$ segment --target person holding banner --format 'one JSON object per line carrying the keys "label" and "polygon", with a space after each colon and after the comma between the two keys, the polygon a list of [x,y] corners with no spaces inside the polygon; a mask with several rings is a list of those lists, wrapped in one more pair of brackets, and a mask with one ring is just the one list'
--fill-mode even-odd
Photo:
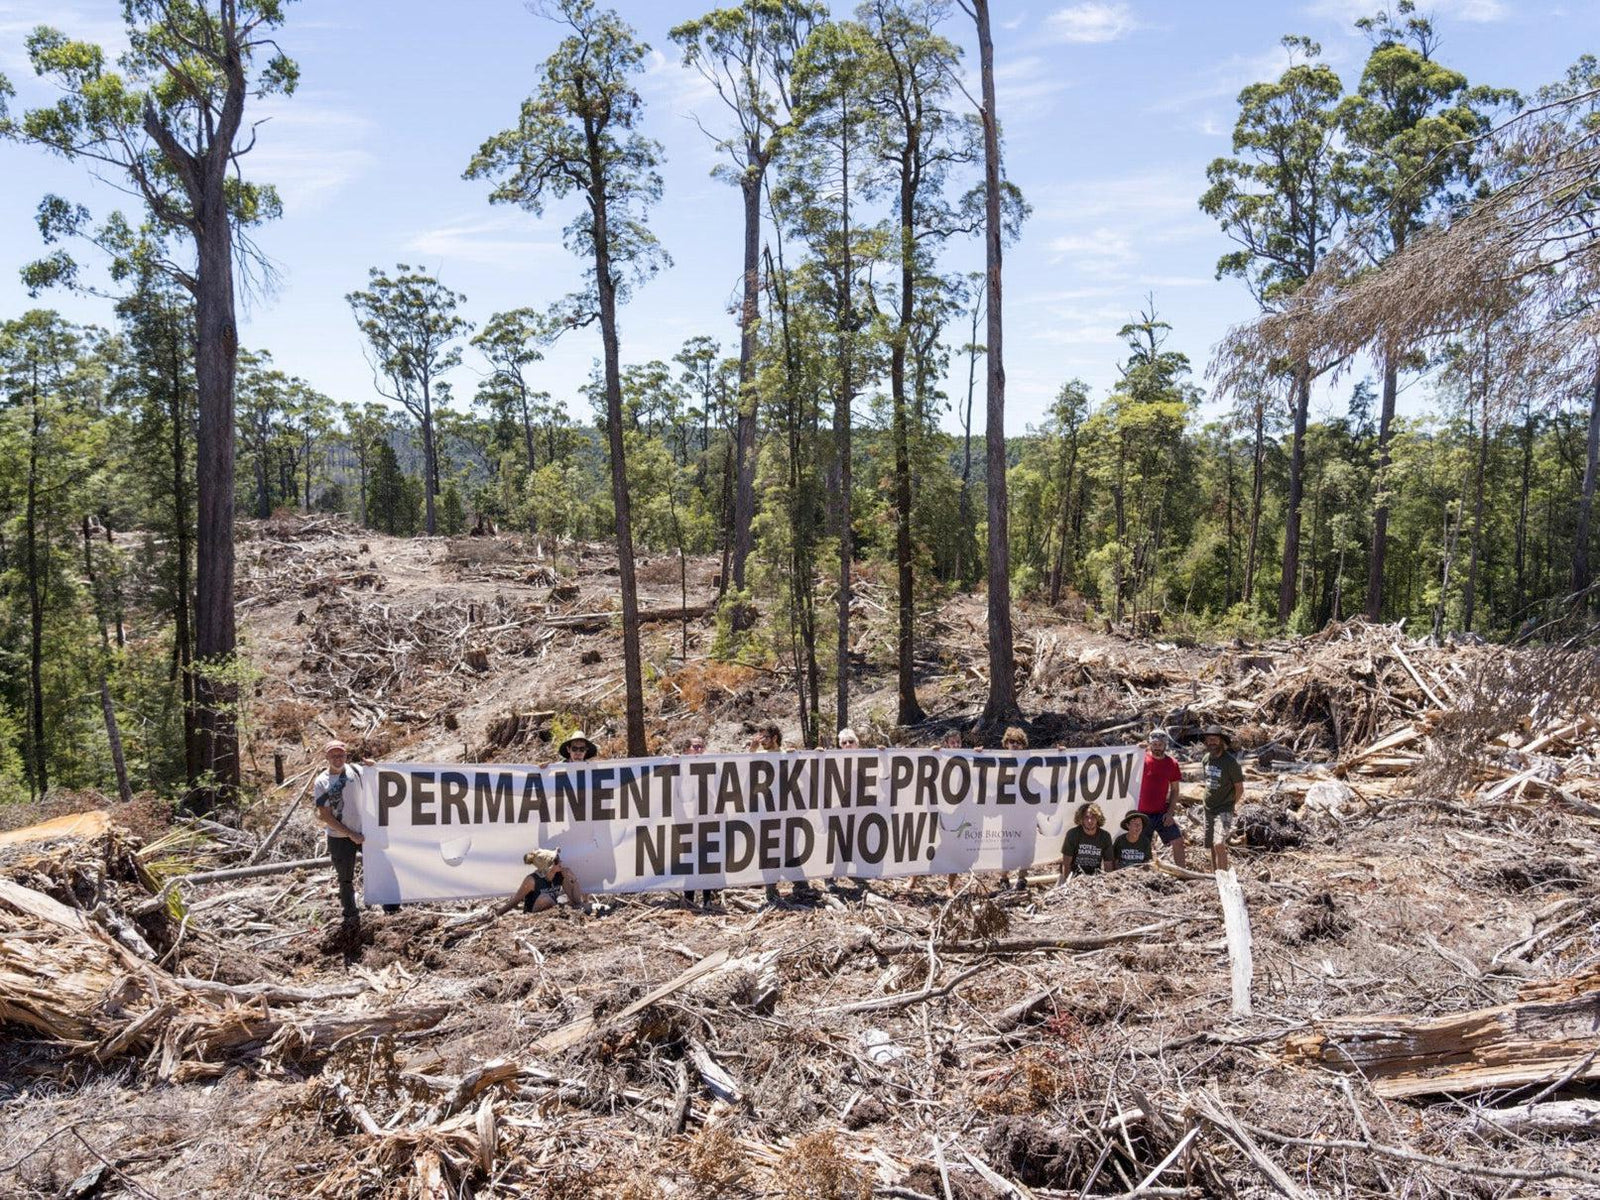
{"label": "person holding banner", "polygon": [[584,897],[573,873],[560,863],[560,851],[542,848],[527,853],[523,860],[534,868],[524,879],[512,896],[495,911],[495,916],[503,915],[520,904],[526,913],[539,913],[557,906],[559,896],[565,895],[570,907],[576,911],[583,912]]}
{"label": "person holding banner", "polygon": [[558,745],[558,756],[562,762],[575,762],[590,761],[598,757],[597,749],[583,730],[577,730]]}
{"label": "person holding banner", "polygon": [[[689,756],[705,754],[707,746],[705,737],[700,734],[693,734],[686,743],[682,754]],[[702,893],[702,902],[704,907],[709,910],[719,894],[715,889],[704,889]],[[694,905],[694,892],[692,888],[683,892],[683,905],[686,909]]]}
{"label": "person holding banner", "polygon": [[1078,807],[1075,827],[1069,831],[1064,841],[1058,879],[1064,882],[1068,874],[1095,874],[1113,869],[1112,840],[1108,832],[1103,828],[1104,818],[1103,810],[1096,803],[1086,803]]}
{"label": "person holding banner", "polygon": [[[361,767],[347,761],[347,746],[335,738],[325,743],[324,752],[327,766],[313,781],[312,796],[316,818],[326,827],[327,849],[335,870],[344,927],[351,929],[359,927],[360,909],[356,902],[354,880],[356,862],[363,842],[359,806],[346,800],[345,791],[347,784],[361,777]],[[385,912],[398,912],[399,905],[384,905]],[[372,760],[363,760],[361,766],[373,766]]]}
{"label": "person holding banner", "polygon": [[1205,815],[1205,845],[1211,851],[1214,870],[1224,871],[1230,868],[1226,840],[1234,825],[1236,810],[1244,795],[1244,778],[1242,768],[1233,754],[1231,736],[1219,726],[1210,726],[1204,730],[1205,754],[1202,759],[1202,771],[1206,786],[1204,801]]}
{"label": "person holding banner", "polygon": [[[1001,749],[1011,751],[1028,750],[1030,744],[1026,732],[1018,726],[1011,726],[1006,729],[1002,737]],[[1011,887],[1014,891],[1024,892],[1028,891],[1027,868],[1023,867],[1018,870],[1015,883],[1012,885],[1008,871],[1001,873],[1001,889]]]}
{"label": "person holding banner", "polygon": [[1145,817],[1146,835],[1159,835],[1163,845],[1171,847],[1174,864],[1181,869],[1186,867],[1186,842],[1172,809],[1179,799],[1181,768],[1177,760],[1170,753],[1171,737],[1165,729],[1157,728],[1149,735],[1138,802],[1138,812]]}
{"label": "person holding banner", "polygon": [[1141,812],[1132,811],[1125,815],[1121,823],[1122,833],[1112,842],[1111,869],[1116,870],[1149,864],[1152,858],[1150,837],[1145,816]]}

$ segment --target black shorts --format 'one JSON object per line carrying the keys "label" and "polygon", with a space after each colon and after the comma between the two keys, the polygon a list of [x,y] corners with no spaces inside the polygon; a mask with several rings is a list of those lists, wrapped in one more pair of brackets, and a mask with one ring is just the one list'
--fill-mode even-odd
{"label": "black shorts", "polygon": [[540,896],[549,895],[554,903],[560,894],[557,884],[541,875],[534,874],[526,877],[533,881],[534,887],[524,896],[523,903],[524,912],[532,913]]}
{"label": "black shorts", "polygon": [[1145,819],[1151,831],[1159,837],[1165,846],[1183,838],[1182,830],[1169,808],[1169,810],[1161,813],[1140,813]]}

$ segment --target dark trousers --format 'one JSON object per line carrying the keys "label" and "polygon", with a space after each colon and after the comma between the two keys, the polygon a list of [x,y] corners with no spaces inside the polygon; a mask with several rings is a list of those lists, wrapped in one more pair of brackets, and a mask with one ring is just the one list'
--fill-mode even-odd
{"label": "dark trousers", "polygon": [[339,898],[344,918],[347,922],[359,921],[359,909],[355,900],[354,880],[356,864],[361,848],[349,838],[329,835],[327,839],[328,851],[333,863],[338,883]]}

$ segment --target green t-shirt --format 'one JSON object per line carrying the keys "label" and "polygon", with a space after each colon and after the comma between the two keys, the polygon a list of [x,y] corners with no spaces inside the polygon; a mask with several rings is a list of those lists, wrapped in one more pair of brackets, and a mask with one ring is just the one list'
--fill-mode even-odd
{"label": "green t-shirt", "polygon": [[1147,864],[1151,861],[1150,840],[1148,834],[1136,840],[1131,839],[1127,833],[1123,833],[1114,840],[1112,847],[1112,866],[1113,870]]}
{"label": "green t-shirt", "polygon": [[1236,801],[1236,785],[1243,783],[1243,772],[1238,762],[1231,752],[1225,751],[1215,757],[1208,753],[1202,757],[1201,764],[1206,787],[1204,802],[1206,810],[1210,812],[1234,811]]}
{"label": "green t-shirt", "polygon": [[1070,862],[1069,870],[1073,873],[1100,873],[1105,860],[1111,851],[1112,841],[1110,834],[1102,827],[1092,836],[1080,827],[1075,827],[1067,833],[1063,846],[1063,854]]}

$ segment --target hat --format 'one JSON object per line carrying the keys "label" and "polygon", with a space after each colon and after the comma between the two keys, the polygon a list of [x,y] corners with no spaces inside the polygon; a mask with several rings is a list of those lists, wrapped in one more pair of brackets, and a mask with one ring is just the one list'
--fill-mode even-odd
{"label": "hat", "polygon": [[1217,736],[1230,745],[1232,744],[1232,736],[1228,731],[1217,725],[1211,725],[1203,729],[1202,733],[1202,737],[1206,737]]}
{"label": "hat", "polygon": [[1162,741],[1170,745],[1172,741],[1169,731],[1163,727],[1159,727],[1149,732],[1148,739],[1152,741],[1157,740]]}
{"label": "hat", "polygon": [[595,747],[593,742],[583,730],[577,730],[570,735],[557,747],[558,755],[565,760],[569,758],[569,750],[574,743],[581,741],[588,745],[592,751]]}
{"label": "hat", "polygon": [[332,739],[325,743],[323,750],[325,754],[334,750],[343,751],[347,751],[347,746],[343,741],[336,739]]}
{"label": "hat", "polygon": [[541,848],[525,853],[524,862],[532,866],[537,873],[546,874],[559,862],[559,851],[546,848]]}
{"label": "hat", "polygon": [[1126,831],[1131,821],[1137,818],[1144,822],[1147,829],[1151,826],[1151,822],[1148,815],[1138,810],[1132,810],[1125,814],[1120,823],[1120,828]]}

